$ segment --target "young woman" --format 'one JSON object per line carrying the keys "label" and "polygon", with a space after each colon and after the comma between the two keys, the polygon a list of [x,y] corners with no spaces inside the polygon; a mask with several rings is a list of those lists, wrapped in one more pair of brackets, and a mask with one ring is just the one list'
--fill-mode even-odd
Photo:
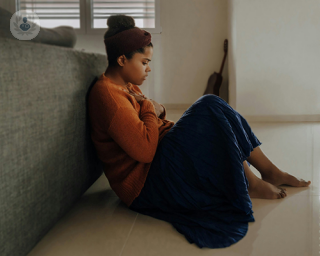
{"label": "young woman", "polygon": [[[218,248],[230,246],[244,237],[248,229],[248,222],[254,222],[251,198],[278,199],[286,197],[286,190],[278,185],[288,185],[297,187],[308,186],[311,182],[306,182],[278,169],[263,153],[259,147],[262,143],[256,137],[245,119],[227,103],[216,95],[205,95],[199,98],[182,116],[176,123],[166,119],[166,110],[163,105],[144,96],[139,88],[151,71],[149,64],[152,60],[153,50],[150,33],[136,27],[132,16],[116,15],[109,18],[107,23],[109,27],[104,37],[109,66],[92,88],[89,97],[89,113],[92,130],[91,136],[99,158],[104,163],[104,172],[109,181],[111,187],[119,197],[131,210],[169,222],[191,243],[195,243],[200,247]],[[262,180],[255,176],[248,167],[248,161],[261,172]]]}

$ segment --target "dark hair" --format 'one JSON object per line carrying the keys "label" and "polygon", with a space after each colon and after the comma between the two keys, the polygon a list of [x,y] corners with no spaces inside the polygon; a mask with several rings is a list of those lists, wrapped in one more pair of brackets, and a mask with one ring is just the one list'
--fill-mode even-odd
{"label": "dark hair", "polygon": [[[119,15],[113,15],[109,17],[107,21],[108,29],[105,33],[104,35],[104,39],[108,38],[112,36],[125,30],[130,29],[135,27],[135,22],[133,18],[133,17],[122,14],[117,14]],[[138,49],[129,53],[123,54],[125,55],[127,59],[131,59],[135,53],[145,53],[145,48],[148,47],[153,47],[153,45],[151,42],[146,46]],[[109,66],[114,66],[118,65],[117,59],[119,56],[110,59],[108,55],[108,58]]]}

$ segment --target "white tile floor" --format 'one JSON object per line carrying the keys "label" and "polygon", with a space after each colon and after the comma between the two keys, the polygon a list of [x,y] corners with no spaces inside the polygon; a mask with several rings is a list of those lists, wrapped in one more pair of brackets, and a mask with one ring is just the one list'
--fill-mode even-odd
{"label": "white tile floor", "polygon": [[[262,143],[260,147],[270,160],[283,171],[312,182],[309,188],[298,188],[286,186],[287,192],[287,197],[273,200],[257,199],[252,199],[255,222],[249,223],[249,229],[247,235],[237,243],[229,247],[219,249],[199,248],[194,244],[189,244],[185,237],[174,229],[171,224],[151,217],[139,214],[127,208],[110,188],[107,180],[103,174],[88,190],[70,212],[65,215],[34,248],[28,255],[33,256],[69,256],[73,255],[82,256],[92,255],[99,256],[136,256],[204,255],[235,256],[275,256],[279,255],[298,256],[320,256],[320,230],[320,189],[319,184],[320,162],[320,123],[311,122],[299,123],[249,123],[254,133]],[[178,111],[168,110],[167,119],[177,121],[184,111]],[[261,177],[259,172],[251,165],[251,170],[259,177]]]}

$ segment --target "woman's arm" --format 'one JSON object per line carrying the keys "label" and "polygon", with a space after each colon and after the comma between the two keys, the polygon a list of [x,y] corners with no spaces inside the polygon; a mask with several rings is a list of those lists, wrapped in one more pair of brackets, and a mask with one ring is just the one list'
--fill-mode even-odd
{"label": "woman's arm", "polygon": [[147,99],[151,101],[155,109],[155,110],[157,117],[160,117],[164,112],[165,111],[163,106],[155,101],[151,99],[149,99],[145,96],[143,95],[139,95],[133,91],[129,89],[129,94],[133,96],[134,96],[138,103],[139,103],[143,100],[146,100]]}
{"label": "woman's arm", "polygon": [[[99,87],[95,87],[91,90],[89,100],[89,115],[91,119],[91,124],[97,129],[97,135],[104,133],[109,135],[118,146],[132,158],[139,162],[146,163],[151,163],[155,154],[159,138],[159,125],[153,104],[148,100],[144,100],[140,103],[140,109],[139,114],[130,101],[120,92],[115,88],[105,88],[101,86]],[[97,141],[102,148],[103,141],[100,145],[100,141]],[[100,139],[105,135],[101,135]]]}

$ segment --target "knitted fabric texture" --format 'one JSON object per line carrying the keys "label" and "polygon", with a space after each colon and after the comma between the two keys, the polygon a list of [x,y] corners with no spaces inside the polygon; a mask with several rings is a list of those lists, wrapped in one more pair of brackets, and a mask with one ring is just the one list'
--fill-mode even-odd
{"label": "knitted fabric texture", "polygon": [[151,42],[151,34],[148,32],[137,27],[133,27],[135,28],[128,29],[116,34],[115,35],[105,39],[104,40],[107,50],[107,54],[109,59],[112,59],[122,55],[133,51],[146,46]]}
{"label": "knitted fabric texture", "polygon": [[[123,202],[129,207],[133,201],[140,193],[143,187],[157,149],[159,143],[165,135],[173,126],[174,122],[166,119],[166,111],[159,117],[156,116],[154,106],[150,100],[144,100],[138,103],[133,95],[132,97],[123,86],[115,84],[109,78],[102,74],[92,89],[89,96],[89,113],[91,128],[91,137],[95,146],[99,158],[104,164],[104,172],[112,189]],[[129,83],[128,87],[136,93],[142,94],[140,88],[136,85]]]}

